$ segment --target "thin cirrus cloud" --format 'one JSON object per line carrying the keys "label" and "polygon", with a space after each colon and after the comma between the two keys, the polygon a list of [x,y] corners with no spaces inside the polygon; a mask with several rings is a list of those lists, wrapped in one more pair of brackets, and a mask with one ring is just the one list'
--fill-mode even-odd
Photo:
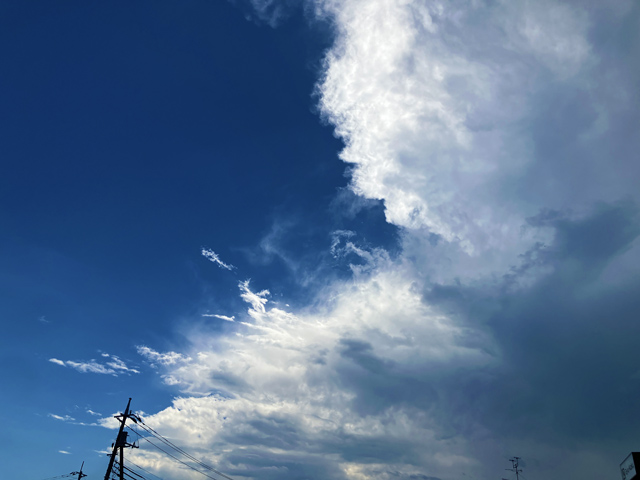
{"label": "thin cirrus cloud", "polygon": [[[384,201],[387,221],[401,229],[402,251],[396,258],[358,244],[358,232],[335,231],[330,249],[336,261],[356,261],[350,281],[334,281],[319,291],[308,307],[294,312],[275,307],[268,290],[254,290],[248,281],[239,283],[239,294],[248,310],[237,314],[233,335],[191,332],[189,353],[142,351],[144,358],[181,358],[175,362],[157,362],[165,382],[183,392],[170,407],[148,418],[148,423],[197,451],[228,474],[253,478],[452,479],[465,475],[488,479],[503,470],[505,457],[523,455],[539,478],[605,475],[632,446],[634,430],[640,427],[628,400],[639,392],[634,340],[640,336],[636,318],[639,305],[640,227],[637,204],[639,171],[635,157],[639,144],[628,125],[639,126],[637,85],[640,42],[622,34],[626,20],[639,14],[639,7],[628,1],[609,2],[434,2],[371,0],[316,1],[314,13],[333,24],[336,37],[327,54],[316,90],[320,111],[346,144],[340,158],[352,166],[351,189],[360,196]],[[137,452],[140,463],[170,474],[172,468],[149,454]],[[213,251],[205,257],[229,270]]]}

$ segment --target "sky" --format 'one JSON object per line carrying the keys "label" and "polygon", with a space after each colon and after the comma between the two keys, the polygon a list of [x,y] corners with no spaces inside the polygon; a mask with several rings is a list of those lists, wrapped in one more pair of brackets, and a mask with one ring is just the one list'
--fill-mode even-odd
{"label": "sky", "polygon": [[[0,336],[0,457],[6,477],[38,480],[77,471],[84,460],[88,480],[104,477],[117,414],[128,402],[150,427],[216,469],[236,479],[435,480],[512,478],[509,458],[520,456],[524,479],[615,478],[628,452],[640,450],[640,420],[633,401],[640,394],[639,325],[640,297],[640,4],[632,0],[215,0],[103,2],[0,1],[0,318],[3,332]],[[202,479],[142,441],[124,457],[164,480]]]}

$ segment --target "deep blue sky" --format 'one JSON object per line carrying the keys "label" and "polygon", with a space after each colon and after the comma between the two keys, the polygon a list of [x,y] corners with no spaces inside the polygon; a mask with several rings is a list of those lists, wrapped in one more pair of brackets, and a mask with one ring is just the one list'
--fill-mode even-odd
{"label": "deep blue sky", "polygon": [[[602,3],[567,0],[451,2],[330,0],[48,1],[0,2],[0,375],[1,476],[38,480],[76,470],[84,460],[91,480],[103,476],[114,431],[97,425],[124,408],[128,397],[153,427],[237,479],[436,480],[499,478],[514,454],[524,458],[531,479],[616,474],[617,463],[638,446],[638,421],[630,401],[640,393],[637,354],[640,251],[639,168],[640,7],[631,0]],[[166,480],[182,478],[168,463],[158,463],[156,473]],[[153,459],[141,448],[137,457],[142,464]]]}

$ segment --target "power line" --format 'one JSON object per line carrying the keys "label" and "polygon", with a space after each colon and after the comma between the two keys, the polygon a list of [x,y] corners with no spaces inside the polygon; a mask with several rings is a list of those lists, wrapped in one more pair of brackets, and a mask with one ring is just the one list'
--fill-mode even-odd
{"label": "power line", "polygon": [[[126,471],[126,467],[125,466],[125,471],[123,471],[123,475],[131,480],[138,480],[138,478],[137,478]],[[137,476],[140,478],[144,480],[146,480],[146,478],[142,476]]]}
{"label": "power line", "polygon": [[229,480],[233,480],[227,476],[211,467],[195,457],[184,451],[184,450],[177,446],[150,427],[142,422],[141,421],[140,427],[146,431],[150,433],[159,440],[166,444],[168,446],[175,449],[177,451],[198,464],[204,468],[224,477]]}
{"label": "power line", "polygon": [[54,480],[69,477],[73,475],[71,474],[64,474],[62,475],[55,476],[51,477],[48,477],[41,480]]}
{"label": "power line", "polygon": [[160,477],[159,477],[151,472],[150,472],[142,467],[133,462],[134,461],[129,460],[129,463],[133,465],[137,468],[147,473],[160,480],[164,480]]}
{"label": "power line", "polygon": [[[137,480],[132,474],[144,480],[147,480],[144,476],[136,472],[130,468],[126,466],[124,466],[124,468],[123,475],[128,477],[133,480]],[[117,466],[118,470],[119,471],[122,467],[117,461],[113,466]]]}
{"label": "power line", "polygon": [[132,474],[138,477],[142,478],[146,480],[144,476],[136,472],[128,467],[125,466],[124,468]]}
{"label": "power line", "polygon": [[[146,425],[138,416],[134,421],[138,426],[168,447],[173,449],[179,453],[185,456],[203,468],[212,472],[228,480],[233,480],[232,478],[208,465],[182,449],[160,434],[151,427]],[[214,478],[200,471],[170,454],[152,442],[146,437],[144,437],[130,427],[129,428],[141,438],[146,440],[157,448],[173,458],[177,461],[187,466],[195,471],[204,475],[210,478]]]}
{"label": "power line", "polygon": [[[140,437],[176,461],[202,475],[213,480],[218,480],[218,479],[207,474],[199,470],[185,462],[176,457],[162,448],[157,445],[153,442],[147,437]],[[222,474],[225,478],[230,479],[226,475]]]}

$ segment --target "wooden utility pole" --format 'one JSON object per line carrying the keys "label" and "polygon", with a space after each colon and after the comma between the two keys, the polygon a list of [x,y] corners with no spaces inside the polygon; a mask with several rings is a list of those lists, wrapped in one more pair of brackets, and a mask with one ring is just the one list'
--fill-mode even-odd
{"label": "wooden utility pole", "polygon": [[115,416],[120,422],[120,426],[116,441],[112,446],[113,448],[110,458],[109,464],[105,475],[104,480],[110,480],[111,475],[118,448],[120,451],[120,458],[119,456],[120,463],[119,476],[120,480],[124,480],[124,456],[123,451],[126,446],[130,446],[126,443],[127,438],[127,434],[124,430],[126,421],[130,416],[130,407],[131,399],[130,397],[126,408],[124,414]]}

